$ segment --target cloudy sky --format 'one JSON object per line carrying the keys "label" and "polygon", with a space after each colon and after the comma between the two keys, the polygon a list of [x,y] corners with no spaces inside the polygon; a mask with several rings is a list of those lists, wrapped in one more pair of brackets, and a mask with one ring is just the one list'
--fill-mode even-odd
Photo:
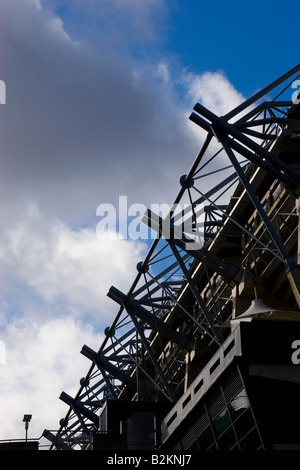
{"label": "cloudy sky", "polygon": [[223,114],[298,63],[299,38],[292,19],[297,17],[297,1],[286,2],[284,12],[280,1],[252,2],[246,6],[240,2],[208,2],[169,0],[0,0],[0,80],[6,84],[5,104],[0,104],[0,194],[2,203],[0,207],[0,439],[24,438],[23,413],[33,414],[29,437],[39,437],[45,428],[56,429],[67,408],[58,398],[62,390],[73,396],[91,364],[79,353],[84,343],[98,350],[104,329],[114,318],[117,308],[106,296],[111,284],[126,292],[136,275],[136,265],[148,251],[146,242],[125,239],[99,239],[96,235],[97,207],[105,203],[117,205],[119,196],[126,195],[129,204],[171,203],[178,192],[180,176],[188,171],[201,145],[203,135],[187,118],[197,100],[218,114]]}

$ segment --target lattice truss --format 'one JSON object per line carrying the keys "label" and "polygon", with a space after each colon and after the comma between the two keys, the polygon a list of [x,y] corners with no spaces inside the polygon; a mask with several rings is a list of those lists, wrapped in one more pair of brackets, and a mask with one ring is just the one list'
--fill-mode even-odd
{"label": "lattice truss", "polygon": [[[63,391],[60,398],[70,407],[56,434],[45,430],[44,434],[52,443],[52,449],[87,448],[92,431],[99,427],[99,413],[106,400],[136,400],[176,402],[184,391],[187,379],[187,366],[194,357],[199,371],[228,335],[228,328],[223,326],[235,315],[235,299],[246,275],[256,290],[261,280],[267,282],[277,266],[285,274],[291,299],[299,310],[299,266],[295,258],[293,241],[298,229],[296,202],[299,192],[300,175],[297,168],[300,130],[297,100],[292,102],[293,85],[298,78],[300,64],[223,117],[216,116],[197,102],[190,119],[205,132],[204,143],[188,174],[181,177],[179,193],[170,212],[164,216],[147,211],[143,220],[157,236],[143,261],[138,264],[136,278],[126,294],[112,286],[107,294],[119,307],[112,325],[105,330],[105,338],[97,352],[85,345],[80,352],[92,363],[85,378],[81,379],[79,391],[74,399]],[[269,189],[264,199],[260,193],[261,181],[266,181]],[[279,150],[284,143],[288,149],[282,159]]]}

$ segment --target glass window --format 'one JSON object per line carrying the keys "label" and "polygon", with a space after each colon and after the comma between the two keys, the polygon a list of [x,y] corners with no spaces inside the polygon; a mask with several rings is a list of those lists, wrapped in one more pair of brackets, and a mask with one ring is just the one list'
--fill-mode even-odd
{"label": "glass window", "polygon": [[234,426],[237,435],[239,439],[242,439],[255,425],[255,423],[250,409],[249,409],[245,412],[235,421]]}
{"label": "glass window", "polygon": [[214,443],[214,444],[210,446],[207,450],[214,450],[212,451],[218,450],[217,445],[216,447],[216,443]]}
{"label": "glass window", "polygon": [[215,431],[217,436],[219,436],[231,425],[231,421],[229,413],[227,409],[227,408],[223,410],[214,421],[213,423]]}
{"label": "glass window", "polygon": [[208,449],[210,445],[214,442],[214,437],[211,429],[209,425],[199,436],[198,438],[198,442],[200,447],[200,449]]}
{"label": "glass window", "polygon": [[238,393],[234,399],[232,400],[228,406],[233,421],[239,417],[245,410],[249,408],[249,403],[247,395],[245,389],[242,390],[242,391]]}
{"label": "glass window", "polygon": [[196,450],[195,451],[199,450],[198,444],[196,439],[187,449],[190,451]]}
{"label": "glass window", "polygon": [[254,450],[258,449],[261,445],[261,441],[258,433],[256,429],[254,429],[241,441],[240,442],[241,450]]}
{"label": "glass window", "polygon": [[220,450],[230,450],[234,448],[237,443],[237,441],[233,430],[231,426],[218,440],[218,446]]}

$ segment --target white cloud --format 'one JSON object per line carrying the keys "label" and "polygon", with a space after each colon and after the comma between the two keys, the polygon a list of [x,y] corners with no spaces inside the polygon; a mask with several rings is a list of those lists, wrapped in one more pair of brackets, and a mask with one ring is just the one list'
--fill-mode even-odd
{"label": "white cloud", "polygon": [[177,167],[185,151],[193,160],[187,129],[181,119],[181,110],[176,108],[162,82],[155,82],[156,66],[152,69],[152,77],[141,65],[137,67],[104,40],[101,47],[75,43],[60,20],[33,0],[1,0],[0,5],[1,26],[0,37],[3,48],[0,59],[1,77],[7,86],[7,104],[1,108],[0,120],[2,156],[0,196],[5,203],[1,205],[0,281],[0,340],[6,344],[6,365],[1,364],[1,439],[23,437],[22,415],[26,413],[33,413],[32,432],[36,436],[46,427],[56,428],[62,409],[63,417],[68,409],[58,399],[61,389],[77,389],[80,377],[91,367],[79,353],[84,342],[96,349],[101,345],[104,327],[109,326],[117,313],[116,304],[106,296],[111,284],[126,292],[136,275],[136,265],[144,256],[143,246],[129,240],[99,240],[96,235],[96,209],[100,203],[114,203],[120,194],[127,194],[133,202],[150,203],[153,193],[159,203],[166,195],[172,199],[172,184],[176,189],[180,171]]}
{"label": "white cloud", "polygon": [[91,364],[79,353],[84,343],[97,350],[102,335],[95,333],[91,327],[69,317],[64,317],[38,322],[28,318],[11,323],[7,328],[5,337],[6,353],[6,363],[0,366],[0,385],[1,389],[0,410],[1,421],[0,432],[0,439],[21,439],[25,438],[24,424],[22,420],[24,413],[33,414],[28,437],[33,438],[39,438],[45,428],[54,430],[59,428],[59,420],[65,416],[69,408],[58,398],[62,390],[74,397],[78,391],[80,378],[85,376]]}
{"label": "white cloud", "polygon": [[0,272],[2,278],[27,286],[43,301],[50,305],[54,305],[59,302],[69,310],[100,316],[99,321],[109,320],[112,309],[107,309],[106,300],[106,295],[111,284],[115,282],[127,290],[130,286],[128,280],[133,279],[136,273],[135,269],[136,263],[142,259],[145,254],[145,245],[124,239],[98,239],[95,228],[82,228],[75,231],[59,220],[47,220],[42,216],[37,208],[31,206],[22,219],[18,221],[4,233],[0,254],[1,265]]}
{"label": "white cloud", "polygon": [[1,345],[5,344],[5,360],[0,362],[0,414],[3,420],[0,429],[0,439],[23,438],[23,427],[20,421],[24,413],[34,414],[34,419],[30,427],[32,437],[39,437],[45,428],[58,429],[58,420],[66,415],[68,407],[59,400],[59,394],[63,390],[75,397],[79,387],[79,379],[87,374],[90,364],[79,352],[84,343],[97,350],[102,342],[104,328],[112,323],[119,306],[106,296],[111,284],[127,292],[137,272],[136,265],[145,256],[145,248],[142,244],[122,239],[98,239],[95,230],[87,228],[74,231],[60,221],[45,220],[36,206],[31,206],[24,214],[24,218],[2,236],[0,257],[2,286],[2,309],[0,323],[0,335]]}
{"label": "white cloud", "polygon": [[187,73],[183,75],[183,80],[187,85],[189,97],[195,102],[199,101],[207,108],[218,115],[224,115],[244,101],[243,95],[237,91],[224,74],[219,72],[206,72],[202,74]]}
{"label": "white cloud", "polygon": [[73,42],[69,34],[68,35],[64,28],[63,21],[58,17],[54,17],[56,18],[51,18],[48,24],[48,27],[50,31],[50,33],[54,33],[54,35],[58,37],[61,40],[67,41],[68,43],[76,45],[79,45],[79,42]]}
{"label": "white cloud", "polygon": [[167,65],[161,62],[158,66],[157,70],[157,74],[159,78],[161,78],[165,83],[169,82],[170,78],[170,73],[168,69]]}
{"label": "white cloud", "polygon": [[3,0],[0,5],[0,14],[4,19],[0,34],[0,40],[4,46],[0,59],[1,72],[7,87],[7,103],[0,113],[0,127],[5,133],[2,140],[3,156],[3,166],[1,196],[6,202],[5,208],[0,208],[7,212],[21,203],[38,202],[43,211],[74,223],[82,223],[94,216],[96,208],[101,203],[112,202],[121,194],[126,194],[132,198],[132,202],[152,203],[174,198],[180,176],[192,162],[198,149],[198,141],[193,139],[184,111],[173,101],[172,88],[157,78],[157,66],[141,62],[137,64],[107,42],[90,46],[83,42],[78,46],[65,39],[61,21],[49,12],[35,6],[35,2],[15,0],[14,5],[8,0]]}
{"label": "white cloud", "polygon": [[[0,429],[2,439],[22,436],[23,424],[19,421],[25,413],[33,413],[32,432],[37,436],[43,427],[56,427],[62,409],[65,415],[66,406],[58,400],[61,389],[76,393],[78,382],[89,366],[79,352],[84,342],[95,349],[101,345],[103,327],[110,325],[117,308],[106,295],[111,284],[126,292],[136,276],[136,263],[144,257],[144,245],[121,239],[99,240],[96,235],[96,208],[103,203],[117,203],[119,195],[128,195],[128,204],[172,203],[179,189],[179,177],[187,172],[201,144],[202,134],[196,126],[189,122],[187,108],[200,98],[203,104],[219,114],[233,107],[241,97],[222,74],[186,75],[181,83],[184,99],[179,106],[174,93],[181,71],[171,70],[166,59],[138,63],[116,48],[121,42],[111,40],[115,31],[122,25],[122,38],[126,32],[132,43],[137,39],[133,32],[139,32],[142,40],[152,40],[157,22],[153,14],[164,15],[166,2],[129,0],[106,2],[74,0],[66,5],[86,12],[85,22],[94,17],[92,36],[97,20],[109,20],[93,45],[74,37],[58,17],[36,0],[0,0],[1,31],[0,38],[2,46],[0,59],[1,79],[6,82],[7,104],[1,107],[0,119],[2,159],[0,193],[2,203],[0,211],[0,340],[5,341],[7,364],[1,364],[0,414],[5,422]],[[114,16],[117,9],[121,16]]]}

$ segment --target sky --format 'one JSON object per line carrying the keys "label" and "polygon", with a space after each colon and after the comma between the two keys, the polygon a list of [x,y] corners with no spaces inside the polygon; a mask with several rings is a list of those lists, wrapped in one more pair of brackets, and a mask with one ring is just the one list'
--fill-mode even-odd
{"label": "sky", "polygon": [[102,342],[104,329],[112,323],[118,308],[106,295],[112,284],[126,293],[136,275],[136,264],[144,258],[148,248],[147,241],[120,237],[101,239],[96,234],[98,206],[104,204],[118,205],[119,196],[126,196],[129,204],[171,203],[178,193],[180,175],[187,173],[203,141],[203,133],[187,118],[197,101],[221,116],[298,63],[299,36],[296,25],[298,10],[297,1],[244,2],[157,0],[0,0],[0,79],[5,85],[5,100],[0,105],[0,300],[0,439],[21,439],[25,436],[23,414],[32,414],[28,437],[39,438],[45,428],[56,430],[68,407],[58,399],[62,390],[73,396],[78,392],[80,378],[86,375],[91,363],[79,353],[84,343],[96,351]]}

